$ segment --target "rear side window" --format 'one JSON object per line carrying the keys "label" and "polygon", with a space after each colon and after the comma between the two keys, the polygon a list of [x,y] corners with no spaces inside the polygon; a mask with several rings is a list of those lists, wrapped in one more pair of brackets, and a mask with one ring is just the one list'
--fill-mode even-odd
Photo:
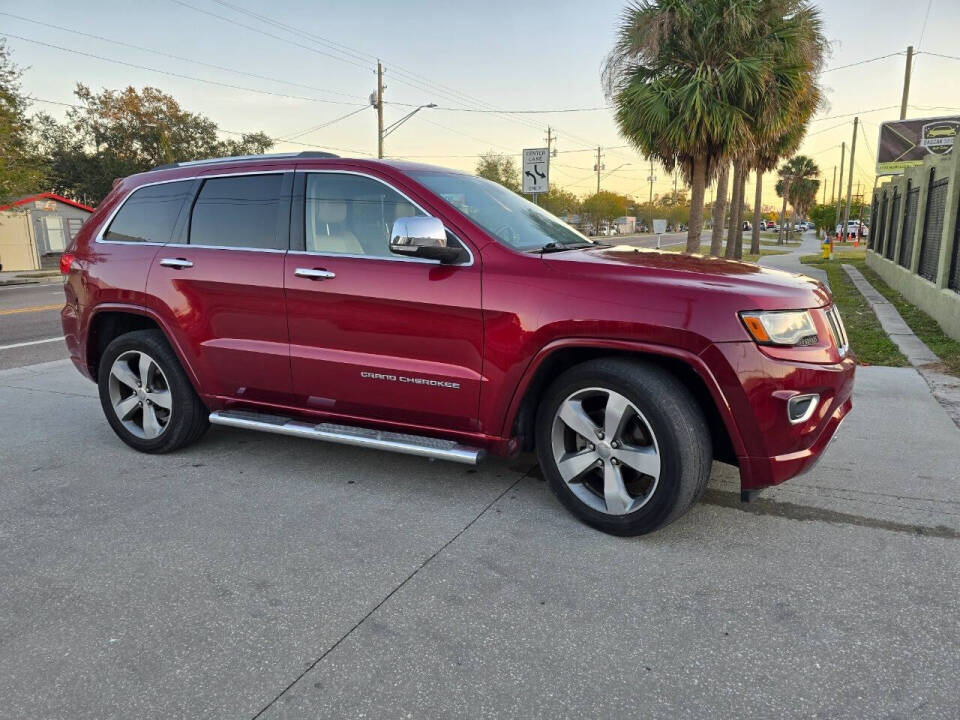
{"label": "rear side window", "polygon": [[143,187],[133,192],[113,219],[104,235],[104,240],[118,242],[144,242],[165,243],[170,242],[180,211],[189,195],[192,181],[178,181]]}
{"label": "rear side window", "polygon": [[282,174],[263,174],[208,179],[204,182],[192,210],[189,241],[190,245],[263,249],[287,249],[287,237],[278,237],[281,207],[286,208],[286,203],[281,203]]}

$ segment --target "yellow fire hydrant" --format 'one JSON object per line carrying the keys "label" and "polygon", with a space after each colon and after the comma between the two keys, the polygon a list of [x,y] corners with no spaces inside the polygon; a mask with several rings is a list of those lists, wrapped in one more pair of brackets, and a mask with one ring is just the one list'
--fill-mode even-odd
{"label": "yellow fire hydrant", "polygon": [[831,239],[829,235],[825,235],[823,244],[822,245],[822,259],[830,259],[832,254],[832,244]]}

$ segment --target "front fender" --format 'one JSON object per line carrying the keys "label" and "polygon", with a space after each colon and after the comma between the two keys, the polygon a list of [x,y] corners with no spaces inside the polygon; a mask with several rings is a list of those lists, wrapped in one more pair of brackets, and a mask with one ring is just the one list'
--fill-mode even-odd
{"label": "front fender", "polygon": [[567,349],[596,349],[667,358],[685,363],[700,377],[711,396],[730,438],[733,449],[738,457],[746,455],[744,440],[728,399],[717,378],[702,356],[686,350],[669,346],[625,340],[588,338],[566,338],[555,340],[542,347],[527,366],[514,392],[500,428],[500,435],[505,437],[510,433],[526,393],[538,371],[552,354]]}

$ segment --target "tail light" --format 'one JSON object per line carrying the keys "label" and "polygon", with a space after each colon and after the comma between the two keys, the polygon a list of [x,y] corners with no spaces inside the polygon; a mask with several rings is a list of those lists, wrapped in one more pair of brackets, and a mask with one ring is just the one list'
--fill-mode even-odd
{"label": "tail light", "polygon": [[75,259],[75,255],[72,253],[65,253],[60,256],[59,265],[60,274],[67,275],[70,271],[73,263]]}

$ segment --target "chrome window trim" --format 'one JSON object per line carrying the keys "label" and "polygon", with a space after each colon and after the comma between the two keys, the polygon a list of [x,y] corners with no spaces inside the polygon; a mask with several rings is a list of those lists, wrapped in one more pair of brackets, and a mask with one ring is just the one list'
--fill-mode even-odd
{"label": "chrome window trim", "polygon": [[[306,173],[352,175],[367,178],[381,184],[401,196],[420,211],[427,217],[437,217],[428,212],[405,193],[386,181],[368,173],[350,170],[328,169],[296,168],[295,173]],[[423,264],[440,265],[440,261],[420,258],[408,258],[396,256],[376,256],[363,254],[323,253],[312,251],[291,251],[293,253],[322,257],[393,261],[398,262],[414,262]],[[452,235],[468,253],[468,261],[449,265],[447,267],[471,267],[474,263],[474,255],[468,244],[464,242],[444,224],[444,229]],[[304,186],[304,205],[306,201],[306,186]]]}
{"label": "chrome window trim", "polygon": [[[201,179],[250,175],[282,174],[293,171],[290,169],[265,170],[232,172],[217,174],[199,174],[182,177],[166,179],[142,184],[131,190],[119,203],[110,214],[107,219],[102,225],[95,238],[94,243],[145,246],[204,247],[213,247],[215,246],[166,243],[147,241],[143,242],[106,240],[103,235],[108,229],[119,212],[136,192],[144,188],[176,182],[190,182]],[[218,249],[236,249],[228,247],[219,246]],[[270,249],[274,252],[285,252],[285,250]],[[251,250],[262,250],[257,248],[247,248]]]}

